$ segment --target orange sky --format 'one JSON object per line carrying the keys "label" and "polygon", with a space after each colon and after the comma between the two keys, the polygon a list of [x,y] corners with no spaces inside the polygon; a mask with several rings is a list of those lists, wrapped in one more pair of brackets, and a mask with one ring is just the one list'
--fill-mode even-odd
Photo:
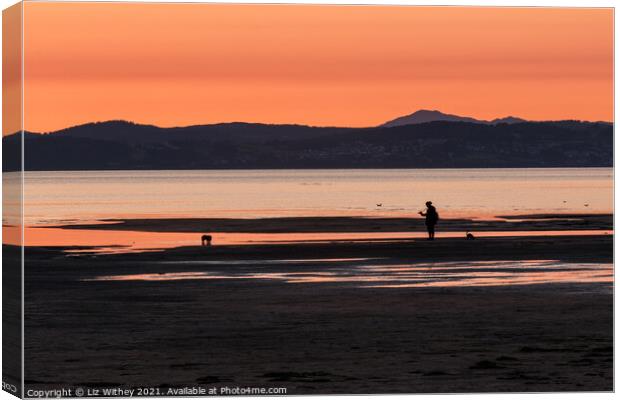
{"label": "orange sky", "polygon": [[2,111],[2,119],[3,134],[10,134],[20,130],[22,120],[21,109],[21,75],[22,67],[21,63],[22,59],[21,44],[21,8],[18,4],[7,9],[3,10],[2,35],[2,56],[3,60],[2,73],[2,88],[3,92]]}
{"label": "orange sky", "polygon": [[488,119],[512,114],[531,119],[564,119],[613,120],[613,13],[612,9],[472,8],[345,6],[158,4],[64,3],[30,3],[25,4],[25,129],[33,131],[49,131],[85,122],[118,119],[167,126],[232,121],[354,126],[374,125],[423,107]]}

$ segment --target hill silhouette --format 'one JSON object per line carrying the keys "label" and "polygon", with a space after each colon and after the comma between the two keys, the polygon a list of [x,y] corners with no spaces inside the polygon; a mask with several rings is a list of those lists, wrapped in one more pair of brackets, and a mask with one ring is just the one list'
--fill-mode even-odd
{"label": "hill silhouette", "polygon": [[[453,121],[437,121],[387,127],[360,128],[316,127],[297,125],[277,125],[246,123],[228,123],[167,128],[121,121],[108,121],[77,126],[45,134],[25,132],[25,170],[217,169],[316,168],[472,168],[501,167],[609,167],[613,165],[613,125],[606,123],[574,121],[491,123]],[[21,147],[19,134],[3,137],[3,166],[5,171],[19,170]]]}
{"label": "hill silhouette", "polygon": [[439,121],[460,122],[467,122],[485,124],[516,123],[526,122],[526,120],[516,117],[510,116],[489,121],[449,114],[447,114],[437,110],[426,110],[422,109],[408,115],[396,118],[381,125],[383,127],[391,127]]}

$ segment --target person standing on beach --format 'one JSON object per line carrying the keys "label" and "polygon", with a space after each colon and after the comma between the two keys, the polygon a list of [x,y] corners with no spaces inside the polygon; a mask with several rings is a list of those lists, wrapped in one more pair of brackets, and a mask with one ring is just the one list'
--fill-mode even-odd
{"label": "person standing on beach", "polygon": [[429,236],[427,240],[434,240],[435,232],[435,225],[437,224],[439,217],[435,207],[433,206],[431,201],[426,201],[426,208],[427,206],[426,212],[420,211],[419,214],[426,217],[425,222]]}

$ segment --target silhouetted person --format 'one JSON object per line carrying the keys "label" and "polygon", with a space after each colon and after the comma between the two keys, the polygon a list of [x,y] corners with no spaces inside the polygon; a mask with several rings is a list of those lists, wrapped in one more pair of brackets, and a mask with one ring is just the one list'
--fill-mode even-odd
{"label": "silhouetted person", "polygon": [[435,207],[433,206],[431,201],[427,201],[426,204],[427,209],[426,212],[419,212],[420,216],[425,216],[425,222],[427,229],[429,235],[428,240],[434,240],[435,230],[435,225],[437,224],[439,217]]}
{"label": "silhouetted person", "polygon": [[203,235],[202,238],[202,246],[205,246],[206,243],[206,246],[211,246],[212,236],[210,235]]}

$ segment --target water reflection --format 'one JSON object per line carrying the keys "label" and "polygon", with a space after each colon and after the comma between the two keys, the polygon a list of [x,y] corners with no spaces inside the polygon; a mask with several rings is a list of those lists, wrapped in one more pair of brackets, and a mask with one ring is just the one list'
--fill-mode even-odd
{"label": "water reflection", "polygon": [[542,213],[609,213],[613,211],[613,168],[537,168],[498,169],[479,169],[277,170],[106,171],[29,171],[25,173],[25,225],[32,226],[67,219],[84,220],[110,218],[160,218],[164,216],[200,218],[258,218],[262,217],[339,215],[390,216],[415,215],[424,200],[412,202],[412,194],[433,193],[433,202],[440,206],[442,218],[479,217],[488,218],[497,215]]}
{"label": "water reflection", "polygon": [[[200,246],[201,233],[155,232],[48,228],[26,227],[24,231],[25,245],[39,247],[54,246],[67,247],[71,253],[99,253],[103,254],[154,251],[185,246]],[[386,241],[426,239],[426,232],[329,232],[307,233],[245,233],[225,232],[214,234],[214,245],[279,244],[305,242],[322,243],[335,242]],[[515,237],[566,236],[578,235],[582,236],[614,234],[612,230],[533,230],[529,231],[476,231],[476,238],[493,237]],[[440,232],[437,238],[464,238],[465,231]],[[9,239],[13,237],[21,239],[20,235],[9,236],[6,243],[18,245],[18,241],[13,242]],[[5,230],[13,230],[18,228],[5,227]]]}
{"label": "water reflection", "polygon": [[[525,285],[551,283],[613,283],[613,263],[566,263],[553,260],[496,261],[422,263],[400,264],[393,265],[379,264],[375,261],[368,265],[342,265],[332,268],[320,265],[313,269],[311,264],[317,260],[296,260],[308,262],[308,266],[302,271],[297,270],[288,272],[274,271],[265,272],[229,271],[202,271],[100,276],[89,280],[94,281],[164,281],[197,280],[247,279],[280,281],[291,284],[345,283],[360,287],[373,288],[482,286]],[[219,265],[226,266],[226,261],[218,261]],[[269,260],[274,264],[281,260]],[[249,265],[256,262],[248,261]]]}

